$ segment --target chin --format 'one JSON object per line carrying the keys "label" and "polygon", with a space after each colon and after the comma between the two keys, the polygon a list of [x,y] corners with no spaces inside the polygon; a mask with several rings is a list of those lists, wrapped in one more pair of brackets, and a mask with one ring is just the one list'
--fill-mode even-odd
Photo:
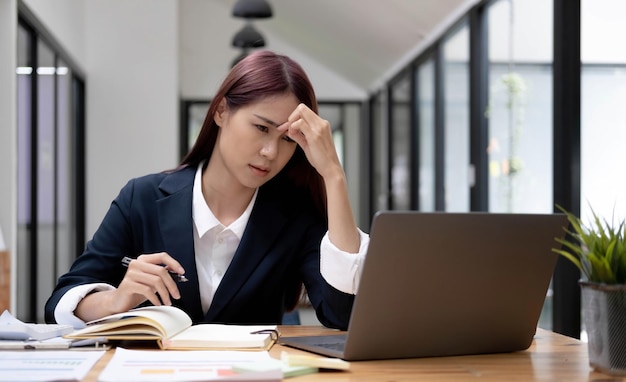
{"label": "chin", "polygon": [[269,176],[261,178],[257,177],[253,179],[248,178],[241,182],[243,186],[254,189],[258,188],[262,186],[268,182],[274,177],[272,176]]}

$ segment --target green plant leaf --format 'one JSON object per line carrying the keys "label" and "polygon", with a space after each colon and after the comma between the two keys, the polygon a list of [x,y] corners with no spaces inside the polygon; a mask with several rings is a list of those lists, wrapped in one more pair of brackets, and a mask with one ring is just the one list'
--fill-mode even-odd
{"label": "green plant leaf", "polygon": [[555,238],[556,243],[562,244],[560,248],[553,248],[553,251],[564,257],[574,264],[589,281],[610,284],[626,284],[626,237],[624,233],[626,225],[624,220],[614,223],[600,217],[591,209],[592,215],[588,226],[577,216],[557,205],[558,209],[566,214],[570,227],[564,227],[566,238]]}

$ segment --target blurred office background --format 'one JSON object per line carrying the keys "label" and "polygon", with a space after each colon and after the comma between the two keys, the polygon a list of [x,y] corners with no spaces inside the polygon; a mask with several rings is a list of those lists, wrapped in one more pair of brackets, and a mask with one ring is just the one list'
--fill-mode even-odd
{"label": "blurred office background", "polygon": [[[266,48],[291,56],[302,64],[316,87],[321,113],[331,123],[347,176],[358,225],[367,231],[374,212],[388,208],[427,211],[554,212],[556,203],[587,218],[591,208],[607,219],[625,216],[625,141],[626,50],[620,42],[626,28],[620,17],[626,10],[626,3],[620,0],[269,0],[272,17],[246,19],[232,15],[237,0],[0,0],[0,225],[12,260],[11,309],[22,320],[42,321],[44,304],[58,276],[66,271],[94,231],[120,188],[133,177],[174,167],[192,143],[214,91],[243,49],[232,45],[235,34],[248,24],[263,36]],[[539,325],[577,338],[582,334],[577,270],[561,260],[557,267]]]}

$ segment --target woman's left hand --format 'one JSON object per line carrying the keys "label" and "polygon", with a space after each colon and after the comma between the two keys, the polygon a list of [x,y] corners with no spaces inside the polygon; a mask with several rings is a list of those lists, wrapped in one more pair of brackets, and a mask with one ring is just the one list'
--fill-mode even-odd
{"label": "woman's left hand", "polygon": [[322,118],[305,105],[301,103],[291,114],[285,124],[288,125],[286,134],[302,148],[308,160],[324,180],[326,191],[328,219],[328,233],[330,241],[340,250],[351,253],[358,253],[360,246],[360,235],[355,223],[348,193],[346,178],[334,144],[330,123]]}
{"label": "woman's left hand", "polygon": [[322,118],[305,105],[301,103],[290,115],[287,122],[289,124],[287,136],[295,141],[304,151],[308,160],[321,176],[325,178],[337,170],[343,171],[337,153],[334,143],[330,123]]}

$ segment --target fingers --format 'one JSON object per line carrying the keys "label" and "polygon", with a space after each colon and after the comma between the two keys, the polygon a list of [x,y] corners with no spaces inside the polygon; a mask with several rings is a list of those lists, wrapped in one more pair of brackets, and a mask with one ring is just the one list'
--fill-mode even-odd
{"label": "fingers", "polygon": [[298,139],[307,138],[307,141],[311,141],[313,138],[330,134],[330,125],[327,121],[323,119],[304,104],[301,103],[291,114],[288,120],[289,124],[289,129],[290,137],[298,142]]}
{"label": "fingers", "polygon": [[165,252],[158,252],[160,253],[148,254],[144,254],[139,256],[136,260],[144,261],[152,264],[163,265],[169,270],[175,273],[181,274],[185,273],[184,269],[180,264],[180,263]]}
{"label": "fingers", "polygon": [[319,116],[304,104],[299,104],[289,117],[288,120],[289,125],[287,135],[296,142],[304,151],[309,162],[323,177],[332,175],[338,172],[341,166],[334,144],[330,123]]}
{"label": "fingers", "polygon": [[166,253],[163,252],[154,254],[140,255],[136,260],[132,260],[128,265],[128,269],[119,287],[119,292],[128,295],[139,295],[148,300],[155,305],[171,305],[171,300],[170,296],[177,300],[181,297],[176,283],[168,272],[170,270],[183,275],[184,270],[178,262]]}

